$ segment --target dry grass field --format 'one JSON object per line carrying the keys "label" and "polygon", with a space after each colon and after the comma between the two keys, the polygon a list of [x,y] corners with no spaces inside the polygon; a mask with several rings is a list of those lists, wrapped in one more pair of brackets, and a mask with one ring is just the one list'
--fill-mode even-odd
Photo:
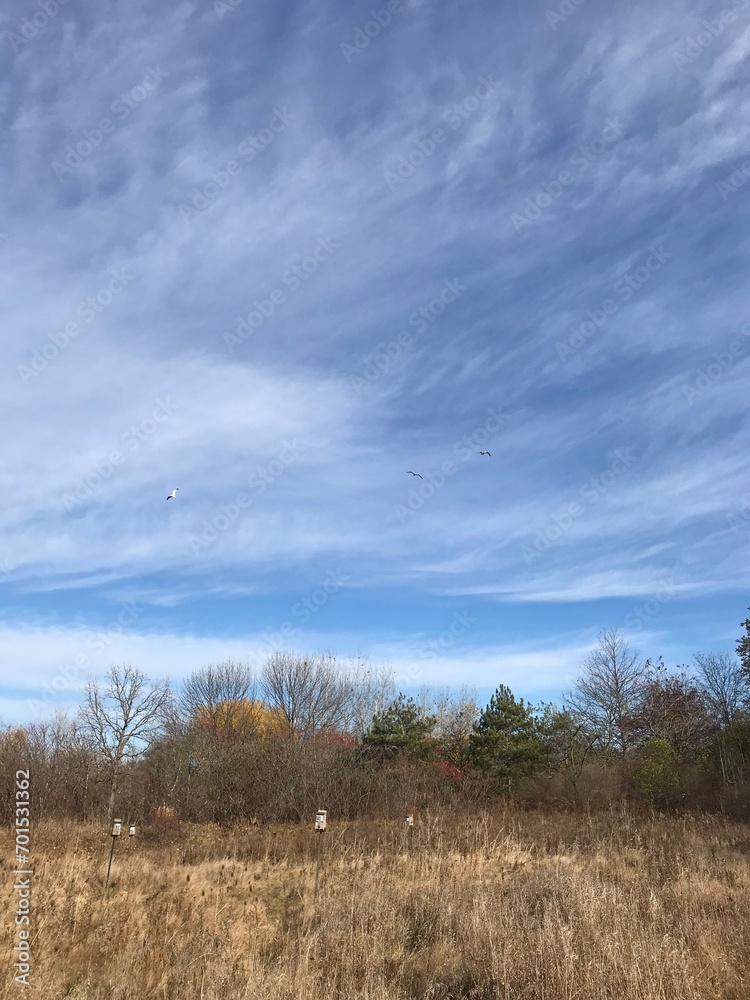
{"label": "dry grass field", "polygon": [[11,952],[14,941],[11,831],[5,827],[0,838],[6,889],[2,896],[5,962],[0,997],[34,996],[51,1000],[238,1000],[243,997],[276,1000],[393,1000],[409,998],[495,1000],[602,1000],[606,998],[744,1000],[750,997],[750,828],[713,817],[663,818],[612,812],[589,817],[503,811],[478,817],[417,816],[412,849],[405,844],[401,823],[337,823],[333,817],[323,837],[317,905],[313,901],[316,844],[311,827],[182,827],[168,832],[145,827],[136,841],[117,844],[108,899],[102,891],[110,840],[106,827],[43,823],[32,831],[35,858],[31,988],[14,983]]}

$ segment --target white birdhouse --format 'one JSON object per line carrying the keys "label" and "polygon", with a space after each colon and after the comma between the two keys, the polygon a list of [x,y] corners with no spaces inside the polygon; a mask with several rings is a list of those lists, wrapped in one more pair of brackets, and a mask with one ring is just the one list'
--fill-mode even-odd
{"label": "white birdhouse", "polygon": [[120,819],[114,819],[113,823],[112,836],[115,837],[119,836],[121,832],[121,828],[122,824]]}
{"label": "white birdhouse", "polygon": [[406,815],[405,820],[406,828],[409,829],[413,827],[413,814],[410,814]]}
{"label": "white birdhouse", "polygon": [[129,830],[129,835],[131,838],[135,836],[136,830],[136,829],[135,825],[130,825]]}
{"label": "white birdhouse", "polygon": [[318,810],[315,817],[315,830],[319,832],[323,832],[326,830],[327,818],[327,810]]}

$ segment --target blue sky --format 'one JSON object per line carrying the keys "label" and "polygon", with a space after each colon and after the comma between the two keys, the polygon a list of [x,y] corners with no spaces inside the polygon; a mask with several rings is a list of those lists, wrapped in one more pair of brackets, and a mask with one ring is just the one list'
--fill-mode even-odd
{"label": "blue sky", "polygon": [[50,3],[2,15],[2,294],[0,584],[0,718],[19,722],[77,702],[85,680],[124,660],[177,680],[196,667],[230,656],[258,663],[273,649],[333,650],[345,659],[360,652],[393,669],[400,686],[470,684],[483,695],[502,682],[526,698],[559,697],[603,627],[619,627],[644,655],[685,663],[696,650],[733,650],[748,602],[750,309],[746,289],[750,180],[749,1],[727,8],[700,2],[599,3],[371,2]]}

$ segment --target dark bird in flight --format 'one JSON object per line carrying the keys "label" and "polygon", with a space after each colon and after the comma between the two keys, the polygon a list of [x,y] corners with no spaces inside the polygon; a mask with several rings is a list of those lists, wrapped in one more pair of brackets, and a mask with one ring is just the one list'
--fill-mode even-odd
{"label": "dark bird in flight", "polygon": [[412,471],[409,471],[408,474],[421,478],[423,478],[421,475]]}
{"label": "dark bird in flight", "polygon": [[491,457],[491,453],[488,451],[480,451],[479,454],[481,455],[485,455]]}
{"label": "dark bird in flight", "polygon": [[176,494],[179,488],[175,488],[170,495],[165,499],[169,499],[176,498]]}

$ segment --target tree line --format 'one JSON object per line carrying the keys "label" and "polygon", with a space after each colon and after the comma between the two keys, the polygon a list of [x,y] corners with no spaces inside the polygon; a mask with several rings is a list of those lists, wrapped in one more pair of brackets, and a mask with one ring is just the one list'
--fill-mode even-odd
{"label": "tree line", "polygon": [[423,689],[410,696],[396,689],[392,674],[360,657],[343,664],[331,653],[308,655],[274,652],[257,675],[244,663],[231,660],[197,669],[176,688],[168,681],[153,681],[133,665],[112,665],[104,681],[89,681],[78,713],[0,730],[0,767],[3,816],[11,816],[11,776],[19,766],[31,768],[35,815],[101,821],[119,813],[135,821],[168,813],[195,822],[294,821],[308,817],[319,807],[340,818],[412,812],[434,806],[481,807],[498,798],[540,807],[597,809],[625,800],[654,808],[720,810],[748,819],[750,810],[750,618],[733,654],[697,653],[692,664],[668,669],[661,660],[642,659],[617,629],[602,632],[561,703],[530,704],[501,683],[485,707],[479,707],[472,689]]}

